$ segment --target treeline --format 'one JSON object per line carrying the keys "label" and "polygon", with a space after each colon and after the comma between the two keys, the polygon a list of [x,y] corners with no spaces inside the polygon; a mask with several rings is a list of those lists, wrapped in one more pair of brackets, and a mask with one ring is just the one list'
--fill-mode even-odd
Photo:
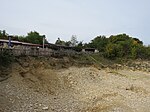
{"label": "treeline", "polygon": [[95,38],[89,43],[84,45],[84,47],[96,48],[97,49],[103,54],[103,56],[111,59],[122,58],[130,58],[134,59],[138,58],[145,59],[150,59],[150,46],[144,46],[142,41],[141,41],[137,38],[130,37],[129,35],[124,34],[120,34],[118,35],[113,35],[108,38],[107,38],[104,36],[98,36]]}
{"label": "treeline", "polygon": [[106,38],[106,36],[98,36],[96,37],[88,43],[83,43],[82,41],[78,42],[76,37],[74,36],[72,36],[70,41],[62,41],[59,37],[55,44],[70,46],[76,46],[74,47],[80,51],[81,51],[82,48],[94,48],[98,50],[105,58],[113,59],[120,58],[128,58],[135,59],[139,58],[144,59],[150,59],[150,46],[144,46],[142,41],[141,41],[137,38],[130,37],[129,35],[124,34],[121,34],[117,35],[111,35],[110,37]]}
{"label": "treeline", "polygon": [[[37,32],[36,31],[32,31],[28,33],[27,32],[27,36],[20,36],[16,35],[14,36],[15,35],[11,36],[11,40],[24,42],[36,44],[43,44],[43,38],[45,38],[45,43],[49,43],[48,42],[46,39],[45,35],[41,35]],[[9,36],[9,34],[7,34],[5,30],[0,30],[0,39],[4,39],[8,40],[9,39],[8,35]]]}
{"label": "treeline", "polygon": [[[141,41],[137,38],[130,37],[129,35],[124,34],[121,34],[117,35],[111,35],[110,37],[106,38],[106,36],[98,36],[96,37],[88,43],[83,43],[83,41],[77,41],[77,36],[75,35],[72,36],[70,40],[66,41],[64,41],[59,38],[56,40],[55,44],[59,45],[68,46],[76,48],[77,51],[81,51],[84,48],[94,48],[98,50],[103,56],[110,59],[123,58],[130,58],[135,59],[139,58],[144,59],[150,59],[150,46],[144,46],[142,41]],[[43,38],[45,38],[45,43],[49,43],[48,42],[46,39],[45,35],[41,35],[37,32],[36,31],[32,32],[32,31],[28,33],[27,36],[13,36],[12,39],[13,40],[32,43],[37,44],[42,44],[43,42]],[[0,39],[8,39],[8,35],[5,30],[1,31],[0,32]]]}

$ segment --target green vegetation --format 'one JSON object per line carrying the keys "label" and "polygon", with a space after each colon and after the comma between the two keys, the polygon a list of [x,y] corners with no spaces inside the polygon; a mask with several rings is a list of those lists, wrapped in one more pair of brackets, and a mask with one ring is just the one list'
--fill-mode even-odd
{"label": "green vegetation", "polygon": [[7,50],[9,49],[3,49],[3,51],[0,51],[0,67],[4,66],[2,67],[8,67],[11,63],[13,60],[13,56],[10,51]]}
{"label": "green vegetation", "polygon": [[[45,36],[46,35],[41,35],[37,32],[36,31],[32,32],[32,31],[29,33],[28,34],[25,38],[26,42],[32,43],[35,44],[43,44],[43,39]],[[46,43],[47,43],[49,42],[45,39],[45,44]]]}
{"label": "green vegetation", "polygon": [[[36,31],[32,31],[28,33],[27,36],[18,36],[16,35],[11,37],[12,40],[24,42],[36,44],[41,44],[42,46],[43,42],[43,38],[45,38],[45,43],[49,43],[48,42],[46,39],[45,35],[41,35],[37,32]],[[0,29],[0,39],[8,39],[8,35],[5,30],[1,31]]]}
{"label": "green vegetation", "polygon": [[[76,47],[78,42],[77,39],[76,35],[72,35],[71,40],[67,41],[66,42],[62,40],[59,38],[56,40],[55,44],[60,45],[74,47]],[[81,44],[82,43],[78,44],[81,45]]]}
{"label": "green vegetation", "polygon": [[[63,41],[59,38],[58,38],[55,43],[57,45],[61,45],[65,46],[66,44],[67,43],[68,44],[68,42]],[[66,45],[68,46],[70,45]]]}
{"label": "green vegetation", "polygon": [[104,36],[98,36],[92,40],[89,44],[86,44],[86,47],[95,48],[99,50],[103,55],[105,57],[110,59],[125,58],[138,59],[136,58],[146,59],[150,59],[150,47],[145,46],[144,47],[143,42],[136,38],[133,38],[125,34],[120,34],[118,35],[113,35],[108,38],[107,38]]}
{"label": "green vegetation", "polygon": [[[129,35],[124,34],[121,34],[117,35],[111,35],[110,37],[106,38],[106,36],[101,36],[101,35],[96,37],[88,43],[83,44],[82,40],[81,42],[77,41],[77,36],[75,35],[73,35],[69,41],[64,41],[59,38],[56,40],[55,44],[60,45],[72,47],[74,47],[74,51],[75,50],[79,52],[84,48],[94,48],[98,50],[103,57],[113,60],[119,59],[123,60],[124,59],[138,59],[136,58],[145,59],[150,59],[150,46],[144,46],[142,41],[141,41],[137,38],[130,37]],[[32,31],[28,33],[27,36],[13,36],[12,39],[13,40],[37,44],[41,44],[43,43],[43,39],[45,36],[46,35],[41,35],[37,32],[36,31],[32,32]],[[1,31],[0,29],[0,39],[8,39],[8,35],[5,30]],[[45,39],[45,44],[49,42]]]}
{"label": "green vegetation", "polygon": [[5,30],[0,30],[0,39],[8,39],[8,35]]}
{"label": "green vegetation", "polygon": [[89,48],[87,47],[94,48],[95,48],[102,52],[104,52],[106,47],[108,43],[108,38],[107,38],[104,36],[98,36],[92,40],[89,44],[85,44],[85,47]]}

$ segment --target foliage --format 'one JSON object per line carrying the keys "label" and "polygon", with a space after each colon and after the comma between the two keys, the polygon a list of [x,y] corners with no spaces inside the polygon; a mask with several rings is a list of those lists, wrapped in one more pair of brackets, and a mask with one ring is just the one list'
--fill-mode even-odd
{"label": "foliage", "polygon": [[72,35],[70,42],[71,42],[71,46],[74,47],[77,45],[78,41],[77,40],[77,36],[76,35]]}
{"label": "foliage", "polygon": [[[119,58],[123,57],[130,58],[139,58],[137,54],[137,50],[140,46],[141,49],[143,43],[138,39],[127,36],[129,35],[123,34],[119,34],[121,35],[111,36],[110,35],[109,42],[110,43],[106,46],[106,52],[105,50],[106,56],[106,57],[111,58],[116,58],[120,57]],[[110,46],[109,44],[113,44]],[[111,46],[111,49],[110,48]]]}
{"label": "foliage", "polygon": [[4,50],[0,52],[0,66],[6,66],[7,67],[10,63],[11,65],[12,60],[13,62],[13,57],[10,51],[7,50],[9,49],[2,49]]}
{"label": "foliage", "polygon": [[132,38],[125,34],[120,34],[118,35],[112,35],[109,37],[109,41],[112,43],[118,43],[124,41],[130,40]]}
{"label": "foliage", "polygon": [[8,36],[6,35],[8,35],[5,30],[0,30],[0,39],[8,39]]}
{"label": "foliage", "polygon": [[122,58],[130,58],[134,59],[138,58],[149,59],[150,55],[150,47],[143,46],[143,42],[141,41],[137,38],[130,37],[129,35],[124,34],[121,34],[117,35],[112,35],[108,38],[107,38],[104,36],[98,36],[91,41],[91,42],[87,44],[86,43],[84,47],[96,48],[97,49],[102,53],[104,57],[111,59]]}
{"label": "foliage", "polygon": [[114,59],[116,57],[122,57],[123,55],[123,49],[121,45],[117,44],[115,44],[109,43],[106,47],[105,56],[109,58]]}
{"label": "foliage", "polygon": [[80,41],[76,47],[77,47],[81,49],[84,47],[83,42],[84,41]]}
{"label": "foliage", "polygon": [[78,45],[75,46],[75,47],[78,52],[82,51],[83,46],[83,42],[81,40],[78,44]]}
{"label": "foliage", "polygon": [[[78,42],[77,40],[77,36],[75,35],[73,35],[69,41],[64,41],[59,38],[56,40],[55,44],[60,45],[71,47],[74,47],[74,50],[79,51],[80,51],[84,48],[94,48],[98,50],[104,57],[111,59],[115,59],[119,58],[120,59],[125,58],[138,59],[136,58],[146,59],[150,59],[150,46],[144,46],[142,41],[137,38],[131,37],[129,35],[125,34],[120,34],[118,35],[111,35],[110,37],[106,38],[106,36],[101,35],[96,37],[88,43],[83,44],[82,40],[81,42]],[[43,38],[45,38],[45,43],[49,43],[48,42],[45,37],[45,35],[41,35],[37,32],[36,31],[32,31],[28,33],[27,36],[12,36],[11,39],[17,41],[32,43],[37,44],[43,44]],[[0,30],[0,39],[8,39],[8,35],[5,30]]]}
{"label": "foliage", "polygon": [[150,59],[150,47],[142,46],[136,46],[135,50],[136,56],[135,54],[135,58],[148,59]]}
{"label": "foliage", "polygon": [[45,39],[45,35],[41,35],[37,32],[36,31],[32,32],[33,31],[29,32],[27,36],[26,37],[26,42],[32,43],[35,44],[43,44],[43,39],[44,37],[45,43],[47,43],[49,42]]}
{"label": "foliage", "polygon": [[104,51],[106,46],[107,46],[108,42],[108,38],[107,38],[104,36],[98,36],[92,40],[91,43],[88,44],[87,47],[94,48],[95,48],[102,52]]}
{"label": "foliage", "polygon": [[63,41],[59,38],[58,38],[55,43],[57,45],[65,45],[65,41]]}
{"label": "foliage", "polygon": [[[11,37],[11,40],[25,42],[36,44],[43,44],[43,38],[45,38],[45,43],[49,43],[48,42],[46,39],[45,35],[41,35],[37,32],[36,31],[32,31],[28,33],[27,36],[18,36],[16,35]],[[5,30],[1,31],[0,29],[0,39],[4,39],[8,40],[8,35]]]}
{"label": "foliage", "polygon": [[66,46],[70,47],[71,45],[71,41],[67,41],[65,42],[65,46]]}

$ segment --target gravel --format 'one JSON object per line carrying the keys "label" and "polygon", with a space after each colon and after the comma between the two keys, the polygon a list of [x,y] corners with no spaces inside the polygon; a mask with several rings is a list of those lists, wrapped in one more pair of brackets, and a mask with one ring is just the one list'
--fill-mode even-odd
{"label": "gravel", "polygon": [[24,65],[28,68],[23,68],[18,65],[14,67],[12,73],[10,73],[11,77],[4,81],[0,82],[0,112],[149,112],[150,108],[149,103],[150,105],[150,73],[141,71],[135,71],[128,69],[113,70],[108,68],[99,70],[93,67],[73,67],[62,69],[57,70],[51,69],[44,69],[43,67],[29,69],[30,65],[26,64]]}

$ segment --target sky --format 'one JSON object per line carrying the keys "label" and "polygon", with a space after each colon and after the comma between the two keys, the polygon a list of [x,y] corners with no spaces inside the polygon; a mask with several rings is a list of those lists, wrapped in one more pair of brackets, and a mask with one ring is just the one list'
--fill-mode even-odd
{"label": "sky", "polygon": [[94,38],[99,35],[103,35],[107,36],[120,34],[125,33],[133,37],[138,38],[143,41],[145,45],[150,45],[150,0],[0,0],[0,30],[6,30],[8,34],[15,35],[27,35],[28,32],[33,31],[37,31],[42,35],[46,35],[47,40],[51,43],[54,43],[58,37],[62,40],[66,41],[70,40],[72,35],[76,35],[78,40],[78,41],[89,42]]}

